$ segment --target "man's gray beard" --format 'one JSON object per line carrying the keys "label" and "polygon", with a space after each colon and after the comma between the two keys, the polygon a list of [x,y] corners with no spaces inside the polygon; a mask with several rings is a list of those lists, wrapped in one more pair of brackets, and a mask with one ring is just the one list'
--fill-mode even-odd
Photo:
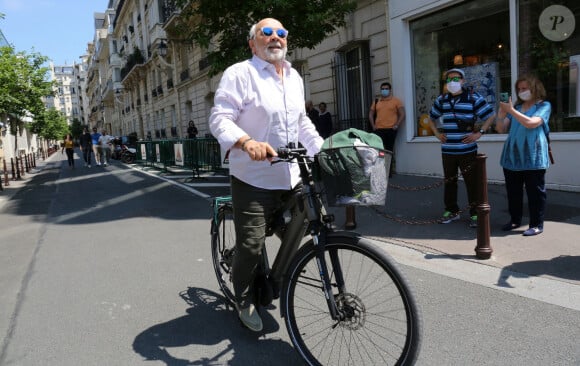
{"label": "man's gray beard", "polygon": [[265,51],[265,55],[268,61],[280,61],[285,59],[287,54],[287,47],[283,47],[282,52],[272,52],[266,47]]}

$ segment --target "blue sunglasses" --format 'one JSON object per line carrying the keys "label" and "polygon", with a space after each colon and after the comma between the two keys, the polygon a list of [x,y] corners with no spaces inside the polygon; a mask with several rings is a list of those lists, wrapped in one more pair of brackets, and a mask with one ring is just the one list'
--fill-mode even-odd
{"label": "blue sunglasses", "polygon": [[[272,35],[274,33],[274,29],[271,27],[263,27],[259,30],[261,31],[263,35],[268,37]],[[288,33],[288,31],[282,28],[279,28],[275,30],[276,34],[278,37],[283,39],[287,37]]]}

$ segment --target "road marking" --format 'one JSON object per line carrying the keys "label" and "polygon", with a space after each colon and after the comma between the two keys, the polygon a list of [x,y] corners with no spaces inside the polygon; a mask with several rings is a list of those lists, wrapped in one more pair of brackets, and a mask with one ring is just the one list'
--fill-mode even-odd
{"label": "road marking", "polygon": [[184,184],[191,187],[198,187],[202,188],[207,187],[229,187],[230,185],[230,183],[182,183]]}

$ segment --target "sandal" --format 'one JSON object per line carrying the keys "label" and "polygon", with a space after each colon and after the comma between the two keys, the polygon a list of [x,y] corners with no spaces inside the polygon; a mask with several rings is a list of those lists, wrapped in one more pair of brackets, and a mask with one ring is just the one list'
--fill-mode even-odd
{"label": "sandal", "polygon": [[510,231],[514,229],[518,228],[522,225],[511,222],[508,223],[502,226],[502,231]]}

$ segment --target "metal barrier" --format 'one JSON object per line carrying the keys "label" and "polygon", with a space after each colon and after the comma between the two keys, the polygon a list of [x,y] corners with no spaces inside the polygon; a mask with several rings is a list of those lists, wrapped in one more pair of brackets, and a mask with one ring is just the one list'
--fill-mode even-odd
{"label": "metal barrier", "polygon": [[191,169],[195,177],[198,176],[203,172],[214,172],[226,169],[222,164],[221,150],[219,144],[215,138],[197,138],[195,139],[182,139],[137,141],[137,156],[136,163],[167,170],[171,167],[181,169]]}

